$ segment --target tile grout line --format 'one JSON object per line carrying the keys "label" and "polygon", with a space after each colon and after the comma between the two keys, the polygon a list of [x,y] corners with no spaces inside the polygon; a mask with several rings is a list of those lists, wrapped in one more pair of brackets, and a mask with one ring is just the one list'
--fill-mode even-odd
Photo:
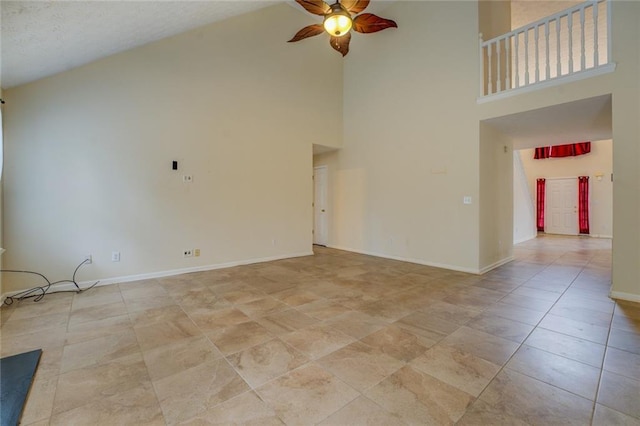
{"label": "tile grout line", "polygon": [[[552,305],[545,313],[523,340],[522,342],[518,344],[518,347],[501,367],[499,370],[481,391],[470,406],[474,405],[478,399],[479,401],[483,394],[490,385],[494,382],[496,378],[507,366],[507,365],[515,355],[523,346],[532,333],[536,330],[542,321],[561,298],[565,294],[585,268],[585,266],[582,266],[580,272],[575,276],[570,285],[566,288]],[[534,277],[551,266],[551,264],[549,264],[539,272],[527,280],[522,284],[494,303],[500,302],[505,297],[528,282]],[[557,388],[583,398],[585,397],[580,396],[554,385],[537,379],[522,373],[517,372],[538,381]],[[594,396],[593,407],[595,407],[595,401],[597,398],[597,393],[598,389],[596,386],[596,395]],[[591,418],[593,418],[593,414],[594,408],[592,408]],[[464,414],[456,423],[457,424],[464,416]],[[469,408],[469,407],[465,411],[465,415]]]}

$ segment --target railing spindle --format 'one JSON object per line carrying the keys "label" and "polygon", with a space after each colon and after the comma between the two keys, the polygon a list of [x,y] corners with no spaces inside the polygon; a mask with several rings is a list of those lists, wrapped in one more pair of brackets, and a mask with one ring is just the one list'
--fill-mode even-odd
{"label": "railing spindle", "polygon": [[539,27],[537,24],[534,29],[535,45],[535,82],[539,82],[540,81],[539,72]]}
{"label": "railing spindle", "polygon": [[545,31],[545,59],[546,63],[545,68],[545,79],[548,80],[550,79],[550,69],[549,36],[549,21],[547,20],[544,25]]}
{"label": "railing spindle", "polygon": [[569,56],[568,61],[569,59],[569,65],[568,74],[572,74],[573,72],[573,39],[572,35],[573,29],[573,12],[568,13],[568,42]]}
{"label": "railing spindle", "polygon": [[518,88],[520,83],[519,68],[519,34],[515,33],[515,50],[514,54],[515,60],[515,87]]}
{"label": "railing spindle", "polygon": [[479,68],[478,72],[479,78],[479,93],[481,97],[486,95],[484,88],[484,68],[485,62],[484,58],[483,35],[482,33],[479,33]]}
{"label": "railing spindle", "polygon": [[607,63],[611,63],[612,59],[612,49],[611,26],[611,2],[612,1],[608,0],[606,2],[607,17],[606,15],[607,21]]}
{"label": "railing spindle", "polygon": [[501,65],[501,43],[499,38],[496,43],[497,57],[497,91],[500,92],[502,91],[502,86]]}
{"label": "railing spindle", "polygon": [[492,62],[492,43],[489,43],[487,47],[488,49],[488,93],[491,94],[493,93],[492,78],[492,67],[493,69]]}
{"label": "railing spindle", "polygon": [[524,37],[525,47],[525,85],[529,85],[529,62],[528,43],[528,39],[529,29],[526,29],[524,33],[525,39]]}
{"label": "railing spindle", "polygon": [[560,77],[562,75],[561,72],[561,57],[560,53],[561,51],[561,16],[559,16],[556,20],[556,45],[557,45],[556,49],[557,71],[556,77]]}
{"label": "railing spindle", "polygon": [[598,2],[594,0],[593,5],[593,17],[594,39],[593,41],[594,45],[594,67],[597,67],[599,64],[599,51],[598,46],[599,48],[598,31]]}
{"label": "railing spindle", "polygon": [[506,58],[505,63],[506,67],[505,74],[506,72],[505,83],[505,90],[511,89],[510,66],[511,58],[510,49],[511,41],[511,37],[506,37],[505,40]]}
{"label": "railing spindle", "polygon": [[581,37],[581,66],[580,71],[585,70],[586,65],[586,61],[585,38],[585,9],[581,7],[580,11],[580,15]]}

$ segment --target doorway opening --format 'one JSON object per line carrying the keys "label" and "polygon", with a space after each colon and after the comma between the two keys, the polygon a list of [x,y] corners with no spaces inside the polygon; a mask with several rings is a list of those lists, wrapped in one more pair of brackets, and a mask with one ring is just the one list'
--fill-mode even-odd
{"label": "doorway opening", "polygon": [[328,183],[328,170],[327,166],[314,166],[313,180],[314,194],[313,210],[314,214],[313,227],[313,245],[327,246],[328,242]]}

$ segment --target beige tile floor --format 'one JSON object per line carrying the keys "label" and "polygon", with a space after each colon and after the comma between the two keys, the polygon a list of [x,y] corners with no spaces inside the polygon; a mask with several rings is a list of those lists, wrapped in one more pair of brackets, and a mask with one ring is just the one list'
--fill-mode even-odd
{"label": "beige tile floor", "polygon": [[1,310],[1,356],[42,347],[44,351],[21,423],[27,425],[215,424],[386,425],[421,424],[572,424],[587,425],[640,424],[640,305],[616,303],[607,298],[610,283],[611,241],[585,238],[566,238],[545,236],[516,246],[516,260],[482,276],[477,276],[317,247],[314,256],[96,288],[86,293],[50,295],[38,303],[27,301]]}

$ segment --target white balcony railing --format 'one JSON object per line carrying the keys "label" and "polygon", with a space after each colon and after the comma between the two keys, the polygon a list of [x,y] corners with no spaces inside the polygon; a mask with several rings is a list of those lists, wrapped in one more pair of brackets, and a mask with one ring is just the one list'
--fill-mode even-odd
{"label": "white balcony railing", "polygon": [[492,96],[569,76],[575,76],[596,70],[610,67],[611,62],[610,11],[610,0],[591,0],[539,20],[487,41],[483,41],[480,34],[480,97]]}

